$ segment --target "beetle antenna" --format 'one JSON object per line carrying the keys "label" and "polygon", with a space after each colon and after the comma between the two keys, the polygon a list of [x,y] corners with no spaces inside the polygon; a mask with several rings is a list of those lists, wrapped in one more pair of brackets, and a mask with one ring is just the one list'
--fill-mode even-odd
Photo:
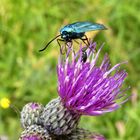
{"label": "beetle antenna", "polygon": [[43,51],[48,47],[50,43],[60,36],[62,35],[57,35],[56,37],[49,41],[47,45],[42,49],[39,50],[39,52]]}

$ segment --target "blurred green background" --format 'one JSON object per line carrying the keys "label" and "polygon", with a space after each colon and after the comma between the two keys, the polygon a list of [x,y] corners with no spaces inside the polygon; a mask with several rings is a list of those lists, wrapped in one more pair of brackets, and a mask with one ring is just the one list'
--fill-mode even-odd
{"label": "blurred green background", "polygon": [[140,140],[140,104],[138,92],[140,91],[140,38],[140,15],[139,11],[140,5],[140,1],[136,0],[133,1],[129,0],[120,1],[122,0],[70,0],[72,1],[64,0],[20,0],[0,0],[0,99],[6,97],[10,99],[13,107],[5,109],[0,106],[0,136],[7,136],[11,140],[17,140],[22,130],[20,122],[20,115],[17,109],[21,110],[26,103],[32,101],[44,103],[44,105],[53,98],[57,97],[57,81],[56,68],[59,51],[58,43],[55,40],[46,51],[39,53],[38,50],[46,45],[47,42],[59,33],[59,30],[63,25],[77,21],[89,21],[102,23],[108,27],[108,30],[100,32],[94,39],[99,45],[105,42],[105,46],[100,57],[103,57],[104,53],[108,52],[111,59],[112,65],[122,61],[128,60],[128,64],[122,66],[129,74],[124,86],[125,87],[132,86],[126,93],[130,95],[133,94],[132,98],[117,111],[97,117],[83,117],[80,125],[85,128],[103,134],[109,140]]}

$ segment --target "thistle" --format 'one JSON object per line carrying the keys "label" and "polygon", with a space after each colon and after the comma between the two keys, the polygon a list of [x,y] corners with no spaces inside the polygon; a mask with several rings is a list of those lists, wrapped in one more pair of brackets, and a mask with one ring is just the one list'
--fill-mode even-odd
{"label": "thistle", "polygon": [[70,133],[70,134],[65,136],[63,139],[64,140],[105,140],[104,136],[103,136],[100,134],[94,133],[96,132],[91,132],[87,130],[80,128],[78,128],[76,129]]}
{"label": "thistle", "polygon": [[40,124],[39,120],[40,122],[40,116],[42,112],[44,107],[40,103],[36,103],[32,102],[27,104],[23,107],[23,108],[21,112],[21,123],[24,129],[25,128],[28,126],[36,124]]}
{"label": "thistle", "polygon": [[55,135],[65,135],[71,133],[71,131],[77,127],[80,116],[73,112],[74,111],[69,110],[63,106],[63,105],[60,98],[55,98],[57,99],[54,99],[46,105],[42,114],[40,118],[42,119],[40,121],[43,126],[51,133]]}
{"label": "thistle", "polygon": [[[58,64],[57,68],[58,82],[58,91],[60,98],[53,100],[45,107],[43,112],[41,116],[41,124],[50,132],[55,135],[64,135],[72,133],[72,131],[76,130],[79,120],[81,115],[85,115],[94,116],[101,115],[108,112],[111,112],[119,108],[123,103],[127,101],[128,97],[124,93],[125,90],[121,90],[122,85],[127,74],[124,70],[119,70],[119,68],[122,63],[117,64],[111,68],[110,61],[108,55],[105,55],[102,62],[98,67],[97,62],[101,50],[103,46],[99,49],[97,53],[95,54],[96,43],[91,43],[88,47],[86,51],[87,59],[83,61],[83,50],[82,46],[77,53],[74,52],[72,46],[69,46],[65,59],[61,54]],[[113,70],[116,72],[112,75]]]}
{"label": "thistle", "polygon": [[50,135],[47,130],[42,127],[39,125],[29,125],[31,126],[27,126],[25,130],[22,132],[20,137],[19,140],[52,140],[51,136]]}
{"label": "thistle", "polygon": [[[62,59],[60,59],[57,69],[58,79],[58,92],[62,102],[64,106],[70,110],[71,110],[80,115],[89,115],[94,116],[103,114],[109,112],[113,111],[119,108],[121,104],[125,102],[127,98],[123,91],[121,91],[121,88],[125,78],[126,78],[127,74],[124,70],[119,70],[119,68],[122,63],[117,64],[111,68],[110,67],[110,61],[108,55],[105,55],[103,60],[100,66],[96,66],[99,54],[103,46],[99,49],[96,55],[93,52],[93,47],[95,50],[95,43],[92,43],[87,50],[87,53],[88,57],[86,62],[84,63],[80,60],[82,60],[82,49],[81,47],[80,51],[75,54],[72,51],[72,59],[70,60],[69,54],[65,61]],[[115,74],[110,74],[115,70]],[[119,101],[121,97],[122,101],[118,102]]]}

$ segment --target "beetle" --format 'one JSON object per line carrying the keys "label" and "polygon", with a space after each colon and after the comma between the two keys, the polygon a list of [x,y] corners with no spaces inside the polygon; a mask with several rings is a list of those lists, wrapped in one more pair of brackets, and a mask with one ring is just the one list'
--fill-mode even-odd
{"label": "beetle", "polygon": [[87,59],[88,55],[87,57],[87,52],[82,50],[82,57],[81,61],[85,63]]}
{"label": "beetle", "polygon": [[47,44],[44,48],[39,50],[40,51],[44,51],[49,45],[49,44],[57,38],[61,36],[61,39],[57,39],[57,41],[59,45],[60,47],[60,45],[59,41],[63,41],[67,43],[66,44],[69,42],[72,42],[72,40],[77,39],[81,39],[86,45],[89,44],[87,36],[86,37],[85,32],[93,31],[98,30],[105,30],[107,29],[103,24],[95,23],[84,21],[80,22],[76,22],[71,24],[69,24],[65,26],[60,29],[60,34],[58,35],[47,43]]}

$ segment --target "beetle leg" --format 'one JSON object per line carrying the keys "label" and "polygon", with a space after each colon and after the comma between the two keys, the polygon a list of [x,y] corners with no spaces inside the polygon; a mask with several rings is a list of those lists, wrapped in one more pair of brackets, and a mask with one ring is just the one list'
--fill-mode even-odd
{"label": "beetle leg", "polygon": [[88,38],[85,34],[84,37],[85,35],[85,39],[87,42],[89,46],[90,44]]}
{"label": "beetle leg", "polygon": [[[66,45],[70,50],[73,44],[72,40],[68,42],[66,42]],[[74,48],[73,50],[72,50],[75,55],[75,53]],[[67,53],[67,48],[65,50]],[[71,43],[69,46],[68,43]],[[69,50],[68,49],[68,51],[69,51]]]}
{"label": "beetle leg", "polygon": [[[86,35],[83,36],[86,38],[81,38],[82,41],[88,46],[90,44],[88,39]],[[85,41],[86,41],[86,42],[85,43]]]}
{"label": "beetle leg", "polygon": [[59,41],[64,42],[66,41],[62,39],[57,39],[57,42],[60,48],[60,53],[64,55],[63,48],[60,43],[61,42]]}
{"label": "beetle leg", "polygon": [[[86,45],[88,49],[88,45],[90,45],[89,41],[86,35],[83,36],[86,38],[81,38],[81,39]],[[97,52],[96,48],[95,47],[95,52]],[[86,42],[85,43],[85,41],[86,41]]]}

